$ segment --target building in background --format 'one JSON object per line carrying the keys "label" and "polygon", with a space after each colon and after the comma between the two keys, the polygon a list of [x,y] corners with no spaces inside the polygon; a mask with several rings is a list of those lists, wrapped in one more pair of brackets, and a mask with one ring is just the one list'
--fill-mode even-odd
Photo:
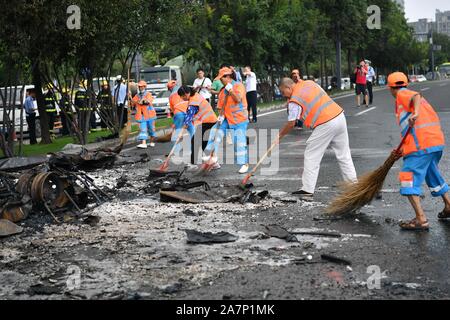
{"label": "building in background", "polygon": [[399,5],[403,12],[405,12],[405,1],[403,0],[394,0],[394,2],[395,2]]}
{"label": "building in background", "polygon": [[419,19],[419,21],[415,22],[408,23],[409,26],[413,28],[415,38],[420,42],[427,42],[430,32],[436,30],[436,27],[434,22],[429,20],[430,19]]}
{"label": "building in background", "polygon": [[444,11],[436,10],[436,29],[437,33],[445,34],[449,36],[450,36],[450,11]]}

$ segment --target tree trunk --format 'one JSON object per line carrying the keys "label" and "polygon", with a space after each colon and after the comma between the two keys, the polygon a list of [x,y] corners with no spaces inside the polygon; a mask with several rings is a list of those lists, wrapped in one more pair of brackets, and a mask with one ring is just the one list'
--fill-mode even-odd
{"label": "tree trunk", "polygon": [[40,69],[38,63],[34,63],[32,71],[32,76],[33,84],[35,88],[36,92],[36,102],[37,100],[39,114],[41,131],[41,144],[51,144],[52,142],[50,135],[50,133],[47,114],[45,106],[45,102],[44,97],[42,91],[42,82]]}
{"label": "tree trunk", "polygon": [[352,53],[350,48],[349,47],[347,54],[347,70],[349,77],[352,73],[352,68],[351,53]]}
{"label": "tree trunk", "polygon": [[323,73],[324,69],[323,71],[324,65],[324,55],[323,50],[320,54],[320,75],[321,83],[321,87],[324,88],[324,80]]}
{"label": "tree trunk", "polygon": [[337,86],[337,90],[341,90],[342,77],[341,66],[341,45],[342,47],[341,40],[340,27],[339,23],[336,23],[336,68]]}
{"label": "tree trunk", "polygon": [[327,60],[327,56],[325,54],[324,58],[324,62],[325,74],[325,87],[326,85],[325,89],[327,90],[329,85],[328,72]]}

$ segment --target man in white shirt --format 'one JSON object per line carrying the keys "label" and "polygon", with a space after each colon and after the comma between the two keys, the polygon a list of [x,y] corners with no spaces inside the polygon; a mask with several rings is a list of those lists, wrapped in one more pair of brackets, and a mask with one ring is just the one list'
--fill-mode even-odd
{"label": "man in white shirt", "polygon": [[128,109],[127,98],[127,87],[123,82],[122,76],[120,75],[116,77],[116,84],[113,89],[112,92],[112,96],[116,106],[117,106],[117,112],[118,118],[120,125],[122,128],[127,124],[128,120],[128,112],[127,107]]}
{"label": "man in white shirt", "polygon": [[375,83],[376,75],[374,68],[371,65],[371,61],[367,60],[365,60],[365,62],[368,67],[367,82],[367,87],[369,95],[369,104],[372,105],[373,103],[373,84]]}
{"label": "man in white shirt", "polygon": [[212,82],[210,79],[205,77],[205,73],[203,69],[198,69],[197,71],[197,75],[198,77],[194,82],[193,86],[195,91],[196,91],[204,98],[209,102],[210,102],[212,96],[211,92]]}
{"label": "man in white shirt", "polygon": [[[256,74],[252,71],[250,66],[246,66],[244,69],[243,74],[246,78],[245,82],[247,94],[249,121],[255,123],[257,122],[257,81]],[[252,114],[252,117],[249,116]]]}

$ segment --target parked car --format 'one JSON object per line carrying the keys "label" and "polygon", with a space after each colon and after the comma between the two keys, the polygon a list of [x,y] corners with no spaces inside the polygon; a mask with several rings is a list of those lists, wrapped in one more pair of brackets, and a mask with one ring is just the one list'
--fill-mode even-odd
{"label": "parked car", "polygon": [[409,82],[412,83],[418,82],[417,76],[415,75],[409,75]]}
{"label": "parked car", "polygon": [[426,77],[423,75],[417,75],[416,78],[417,82],[424,82],[428,81]]}
{"label": "parked car", "polygon": [[169,98],[171,94],[171,92],[167,90],[166,91],[162,91],[159,93],[157,95],[153,102],[153,105],[156,111],[158,119],[159,118],[166,118],[170,110]]}

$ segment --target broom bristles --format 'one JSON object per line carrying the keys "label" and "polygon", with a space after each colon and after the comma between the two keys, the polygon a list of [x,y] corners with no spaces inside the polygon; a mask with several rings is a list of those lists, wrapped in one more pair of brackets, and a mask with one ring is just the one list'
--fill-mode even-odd
{"label": "broom bristles", "polygon": [[161,143],[167,143],[172,141],[172,131],[169,131],[168,133],[160,137],[157,137],[156,142]]}
{"label": "broom bristles", "polygon": [[391,155],[380,168],[372,172],[366,174],[359,178],[358,182],[345,184],[341,188],[341,192],[332,202],[325,211],[327,214],[334,215],[340,215],[352,212],[361,208],[370,203],[379,193],[382,188],[387,175],[396,161],[395,156]]}

